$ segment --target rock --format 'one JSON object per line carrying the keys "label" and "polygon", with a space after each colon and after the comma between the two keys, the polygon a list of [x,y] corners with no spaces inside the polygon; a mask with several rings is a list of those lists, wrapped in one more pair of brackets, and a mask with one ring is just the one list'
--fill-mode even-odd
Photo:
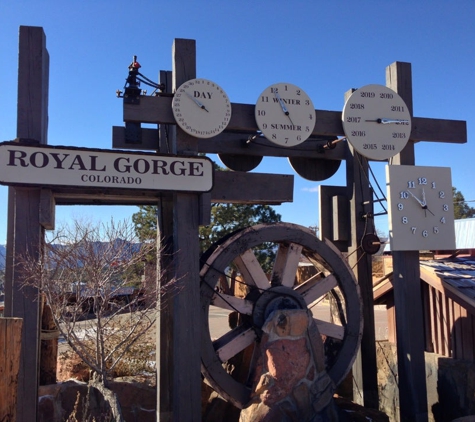
{"label": "rock", "polygon": [[260,354],[256,368],[256,375],[249,405],[241,411],[240,422],[251,422],[306,421],[311,422],[337,420],[336,411],[332,402],[333,393],[335,389],[334,385],[324,368],[323,344],[320,335],[311,315],[307,310],[285,309],[287,310],[277,310],[270,314],[263,327],[264,334],[260,344]]}
{"label": "rock", "polygon": [[[88,415],[102,421],[104,415],[109,411],[99,391],[92,388],[88,397],[88,384],[72,380],[66,382],[39,387],[38,422],[63,422],[71,415],[75,415],[78,420],[83,420],[83,405],[86,404]],[[155,422],[156,418],[156,389],[142,383],[130,382],[112,381],[109,388],[117,395],[122,411],[123,416],[126,421]]]}
{"label": "rock", "polygon": [[88,382],[90,378],[90,369],[76,353],[72,350],[68,350],[60,354],[57,361],[57,381],[60,382],[69,380],[74,379],[85,382]]}

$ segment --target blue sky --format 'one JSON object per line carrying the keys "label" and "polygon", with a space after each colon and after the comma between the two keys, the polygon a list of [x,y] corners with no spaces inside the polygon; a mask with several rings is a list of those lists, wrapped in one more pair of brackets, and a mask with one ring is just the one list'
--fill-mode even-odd
{"label": "blue sky", "polygon": [[[344,104],[344,92],[369,84],[385,84],[385,67],[396,61],[410,62],[412,67],[414,115],[420,117],[467,120],[468,144],[420,143],[416,146],[416,165],[451,166],[453,183],[469,201],[475,200],[475,144],[473,138],[475,122],[474,86],[475,52],[475,4],[474,0],[456,1],[425,0],[292,1],[136,1],[3,1],[0,6],[0,36],[2,59],[2,104],[0,116],[0,142],[16,138],[16,120],[18,45],[19,25],[41,26],[45,30],[50,57],[49,144],[110,149],[112,145],[111,128],[122,124],[122,101],[116,98],[115,91],[123,86],[133,54],[142,65],[141,73],[155,80],[160,70],[172,70],[171,49],[174,38],[196,39],[197,49],[197,76],[215,81],[225,89],[232,102],[253,104],[264,88],[275,82],[288,82],[300,86],[308,93],[317,109],[340,111]],[[342,185],[346,182],[344,164],[335,176],[322,182],[306,181],[295,174],[286,159],[265,158],[255,171],[295,175],[294,202],[276,207],[283,220],[307,226],[318,224],[318,184]],[[137,207],[74,207],[56,207],[57,222],[75,218],[103,219],[131,217]],[[0,244],[5,243],[7,222],[7,188],[0,185]],[[380,186],[385,186],[384,163],[371,163]],[[376,220],[379,230],[387,231],[387,215]]]}

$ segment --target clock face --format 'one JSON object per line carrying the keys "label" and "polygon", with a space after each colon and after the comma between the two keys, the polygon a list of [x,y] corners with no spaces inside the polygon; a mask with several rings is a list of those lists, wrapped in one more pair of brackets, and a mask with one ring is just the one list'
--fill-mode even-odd
{"label": "clock face", "polygon": [[255,111],[255,118],[259,129],[269,141],[281,146],[290,147],[297,145],[305,141],[311,134],[315,125],[315,110],[312,102],[310,98],[303,90],[296,86],[288,83],[278,83],[270,86],[263,91],[256,102]]}
{"label": "clock face", "polygon": [[451,169],[446,167],[435,167],[395,165],[386,167],[386,174],[388,189],[389,223],[391,250],[455,250],[454,212],[451,176]]}
{"label": "clock face", "polygon": [[231,118],[231,104],[227,95],[220,86],[213,82],[205,79],[192,79],[181,85],[175,92],[172,103],[172,109],[177,124],[187,133],[198,138],[209,138],[217,135],[225,130]]}
{"label": "clock face", "polygon": [[410,112],[403,100],[396,92],[384,86],[374,84],[363,87],[355,91],[346,102],[342,114],[343,129],[348,140],[358,153],[368,158],[376,160],[385,160],[401,152],[409,140],[411,132],[411,119]]}

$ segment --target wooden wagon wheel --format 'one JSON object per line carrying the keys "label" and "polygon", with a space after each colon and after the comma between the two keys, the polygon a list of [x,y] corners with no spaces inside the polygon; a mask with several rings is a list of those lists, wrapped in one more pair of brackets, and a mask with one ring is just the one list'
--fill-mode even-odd
{"label": "wooden wagon wheel", "polygon": [[[359,289],[351,270],[337,249],[330,244],[319,240],[309,229],[289,223],[278,223],[269,225],[259,225],[240,230],[218,242],[203,255],[201,270],[201,319],[202,325],[201,348],[202,372],[206,380],[219,394],[239,408],[243,408],[250,399],[250,385],[236,381],[226,370],[223,364],[243,350],[259,340],[260,330],[271,310],[278,308],[312,308],[328,293],[332,293],[341,308],[340,323],[331,323],[315,319],[319,332],[329,340],[336,339],[341,342],[336,357],[326,357],[327,372],[337,386],[344,378],[354,361],[361,339],[363,322]],[[211,337],[209,323],[211,305],[225,310],[238,311],[240,324],[214,341]],[[254,249],[264,243],[271,243],[278,249],[270,281],[259,264]],[[232,268],[236,269],[249,291],[245,298],[228,291],[224,293],[219,287],[224,275],[230,274]],[[298,264],[303,260],[315,269],[314,274],[298,284],[296,277]]]}

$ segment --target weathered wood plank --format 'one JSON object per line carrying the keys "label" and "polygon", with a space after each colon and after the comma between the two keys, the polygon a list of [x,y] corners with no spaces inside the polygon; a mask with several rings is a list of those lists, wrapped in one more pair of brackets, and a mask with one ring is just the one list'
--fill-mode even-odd
{"label": "weathered wood plank", "polygon": [[54,230],[55,224],[55,202],[53,194],[51,189],[41,189],[40,198],[40,223],[43,228],[47,230]]}
{"label": "weathered wood plank", "polygon": [[[362,240],[366,234],[375,232],[374,220],[370,218],[365,219],[360,216],[373,215],[373,193],[367,182],[369,171],[368,159],[362,156],[350,146],[346,162],[348,194],[350,198],[350,239],[348,251],[348,263],[353,270],[359,285],[363,305],[362,309],[364,324],[361,345],[353,366],[354,392],[354,400],[366,407],[378,409],[379,405],[378,394],[374,312],[372,277],[372,257],[361,249]],[[349,90],[345,95],[346,100],[353,91]],[[361,388],[363,393],[361,398]]]}
{"label": "weathered wood plank", "polygon": [[[419,117],[413,117],[411,139],[416,142],[422,141],[433,142],[467,143],[467,130],[465,121],[445,119],[438,119]],[[124,104],[123,115],[123,121],[176,125],[171,106],[172,98],[168,96],[157,97],[143,96],[139,105],[129,104]],[[254,105],[250,104],[232,103],[232,116],[226,131],[236,131],[255,134],[258,130],[254,115]],[[316,124],[311,136],[344,136],[341,118],[341,111],[316,110]],[[392,82],[398,81],[396,77],[392,74]]]}
{"label": "weathered wood plank", "polygon": [[[261,173],[251,173],[220,171],[215,173],[214,186],[210,193],[211,203],[235,203],[252,204],[256,203],[274,205],[293,201],[293,175],[284,175]],[[162,191],[145,191],[97,188],[79,189],[64,187],[54,187],[52,190],[56,205],[155,205],[162,195]],[[246,185],[246,191],[242,187]]]}
{"label": "weathered wood plank", "polygon": [[269,288],[269,281],[261,266],[252,250],[248,249],[242,254],[235,258],[234,263],[240,271],[243,278],[247,284],[257,286],[260,290],[265,290]]}
{"label": "weathered wood plank", "polygon": [[[396,325],[400,407],[400,420],[419,421],[427,420],[427,391],[425,379],[425,367],[424,348],[422,300],[420,276],[419,251],[411,251],[405,252],[393,251],[394,274],[398,276],[393,278],[395,308],[396,306]],[[386,85],[398,93],[406,103],[412,114],[412,72],[410,63],[395,62],[386,68]],[[414,142],[408,142],[405,148],[393,158],[393,164],[415,165]],[[411,141],[417,140],[411,134]]]}
{"label": "weathered wood plank", "polygon": [[212,202],[225,203],[245,203],[249,204],[256,203],[276,204],[293,201],[293,183],[294,179],[293,175],[276,175],[261,173],[250,173],[225,171],[215,173],[215,180],[213,188],[211,192]]}
{"label": "weathered wood plank", "polygon": [[[23,318],[22,345],[18,389],[17,420],[36,420],[38,398],[39,337],[40,331],[38,289],[33,286],[22,286],[21,256],[36,260],[40,258],[44,236],[44,231],[39,222],[40,196],[41,189],[9,188],[9,206],[7,234],[8,241],[7,246],[6,277],[6,291],[11,295],[6,300],[5,316]],[[47,144],[49,57],[46,47],[46,38],[42,28],[21,26],[19,41],[18,99],[17,108],[17,138],[29,139],[33,142]]]}
{"label": "weathered wood plank", "polygon": [[22,328],[23,320],[20,318],[0,318],[0,421],[16,421],[17,408],[17,396],[20,362],[20,354],[22,343]]}
{"label": "weathered wood plank", "polygon": [[300,261],[301,254],[303,247],[294,243],[288,244],[280,244],[277,253],[271,278],[271,285],[283,285],[291,288],[295,282],[298,265]]}
{"label": "weathered wood plank", "polygon": [[[230,132],[228,131],[214,137],[206,139],[198,139],[198,150],[200,153],[213,154],[226,154],[252,156],[260,157],[264,156],[287,157],[318,158],[324,160],[335,160],[339,161],[345,159],[346,143],[342,142],[336,144],[334,149],[322,149],[327,141],[322,138],[311,138],[298,146],[298,148],[278,148],[264,137],[259,137],[249,142],[250,135],[242,132]],[[142,128],[141,144],[130,144],[126,143],[125,130],[124,126],[114,126],[112,133],[113,138],[112,145],[113,149],[142,150],[156,150],[159,136],[159,129]],[[168,132],[166,136],[171,137]]]}

